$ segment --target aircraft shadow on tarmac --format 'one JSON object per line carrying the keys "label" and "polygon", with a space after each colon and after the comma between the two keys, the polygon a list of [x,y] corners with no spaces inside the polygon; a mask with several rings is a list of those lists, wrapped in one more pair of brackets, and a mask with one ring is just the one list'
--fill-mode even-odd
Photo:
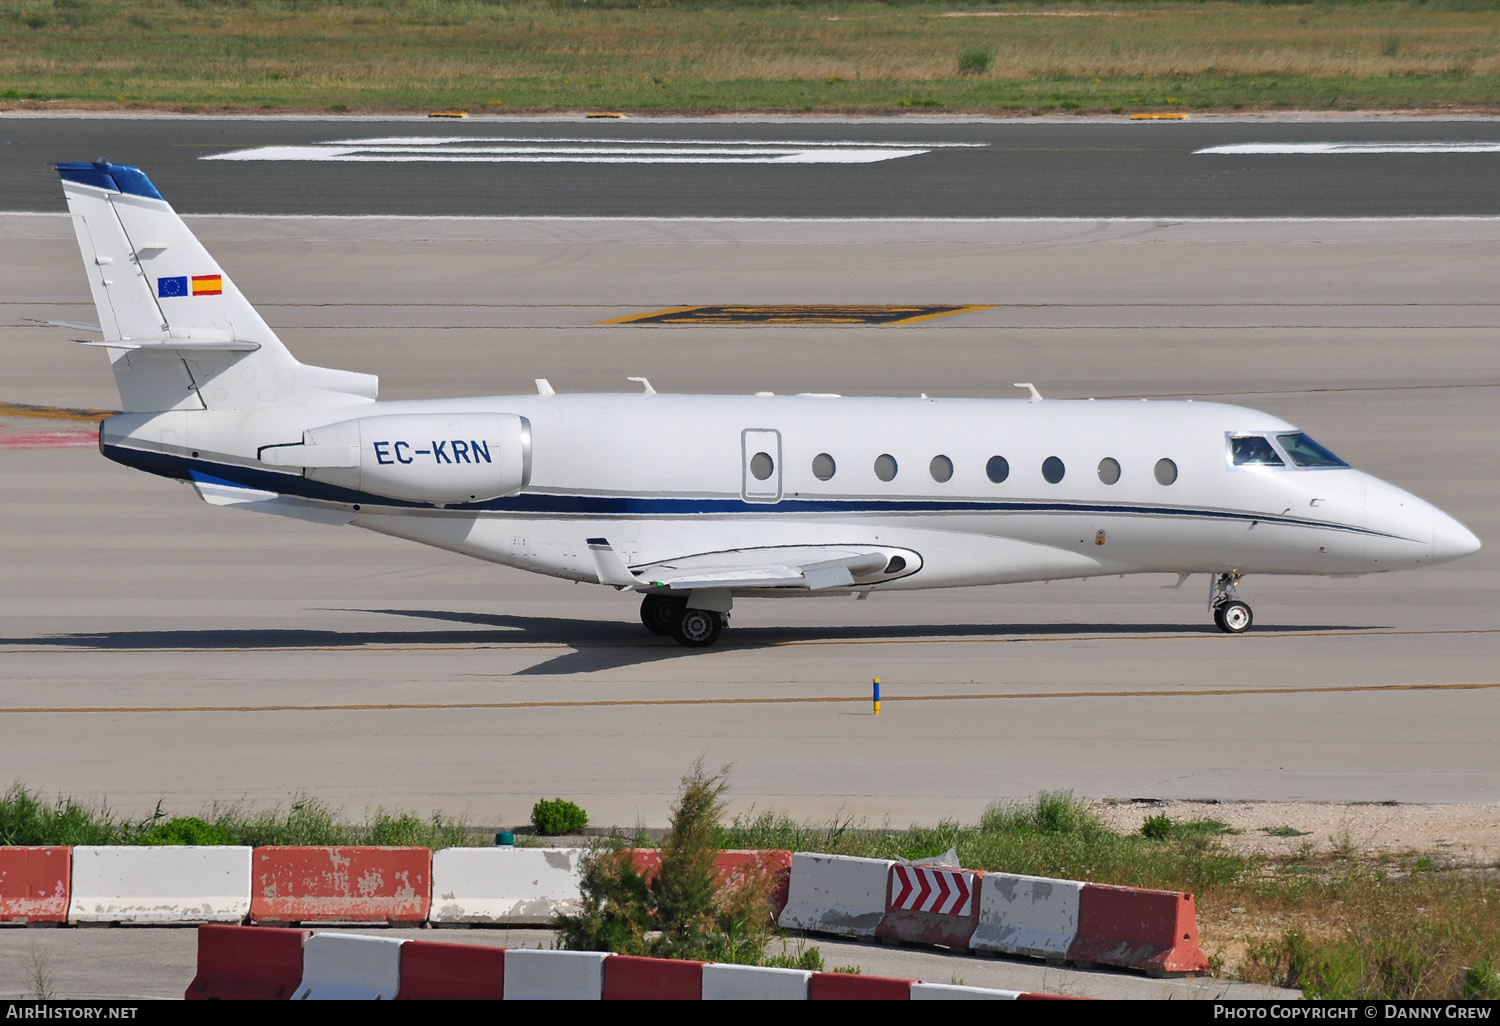
{"label": "aircraft shadow on tarmac", "polygon": [[[1224,637],[1213,625],[1128,623],[833,625],[732,628],[716,648],[696,650],[680,647],[672,639],[648,634],[639,624],[585,619],[417,609],[336,610],[470,625],[464,628],[413,630],[348,630],[288,628],[248,628],[111,631],[0,639],[0,646],[41,646],[83,650],[166,650],[225,651],[299,649],[358,649],[368,646],[563,646],[570,650],[539,664],[512,672],[516,676],[565,675],[791,643],[888,642],[973,640],[1020,641],[1037,638],[1099,637],[1162,638],[1186,636]],[[1283,635],[1379,631],[1382,626],[1297,625],[1267,629],[1259,633]]]}

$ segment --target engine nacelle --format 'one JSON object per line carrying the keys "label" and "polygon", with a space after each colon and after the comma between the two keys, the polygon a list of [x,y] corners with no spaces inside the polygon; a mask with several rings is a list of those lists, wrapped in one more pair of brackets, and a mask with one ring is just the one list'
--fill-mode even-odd
{"label": "engine nacelle", "polygon": [[395,414],[345,421],[304,431],[302,444],[263,447],[259,458],[270,465],[301,466],[307,479],[386,497],[438,504],[452,504],[482,501],[519,492],[530,483],[532,464],[531,422],[517,414],[461,413],[457,414]]}

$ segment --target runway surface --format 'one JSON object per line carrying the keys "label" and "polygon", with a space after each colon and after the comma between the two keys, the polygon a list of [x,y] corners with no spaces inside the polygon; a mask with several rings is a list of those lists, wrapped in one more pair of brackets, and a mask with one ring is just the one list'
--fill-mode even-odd
{"label": "runway surface", "polygon": [[336,118],[42,117],[11,113],[0,117],[0,165],[6,210],[52,211],[60,199],[51,163],[100,158],[143,167],[183,213],[578,216],[911,217],[1211,217],[1493,216],[1500,213],[1495,167],[1500,157],[1500,120],[1370,117],[1330,121],[1194,115],[1190,120],[1133,122],[1127,119],[694,119],[478,118],[463,120]]}
{"label": "runway surface", "polygon": [[[1496,578],[1500,499],[1494,468],[1500,228],[1490,222],[1383,222],[1365,225],[1096,223],[863,224],[828,227],[797,222],[305,221],[202,220],[219,259],[303,360],[379,373],[385,398],[525,391],[543,375],[561,391],[630,388],[626,375],[648,375],[659,390],[1013,395],[1012,381],[1034,381],[1045,396],[1208,395],[1286,416],[1355,464],[1423,496],[1467,523],[1489,547],[1450,567],[1356,580],[1246,580],[1258,626],[1245,638],[1220,636],[1208,621],[1204,578],[1171,592],[1158,577],[847,599],[740,602],[722,648],[694,654],[641,631],[633,598],[538,578],[377,537],[207,508],[187,489],[121,469],[86,448],[1,448],[0,745],[8,777],[144,815],[161,799],[185,814],[215,802],[283,803],[310,792],[358,816],[379,806],[444,811],[478,824],[519,824],[539,796],[577,800],[597,824],[660,825],[688,764],[730,765],[732,811],[909,822],[976,816],[989,801],[1069,788],[1082,796],[1434,801],[1493,801],[1499,787]],[[23,318],[92,319],[75,246],[57,217],[0,217],[0,333],[5,401],[107,409],[116,399],[103,357]],[[662,327],[599,322],[671,306],[736,302],[866,303],[885,301],[993,306],[906,327]],[[82,428],[0,415],[9,432]],[[871,716],[868,685],[882,678],[884,711]]]}

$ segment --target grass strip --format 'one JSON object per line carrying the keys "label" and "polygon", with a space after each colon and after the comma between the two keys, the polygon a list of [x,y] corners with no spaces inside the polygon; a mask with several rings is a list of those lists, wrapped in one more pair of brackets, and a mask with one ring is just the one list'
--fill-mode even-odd
{"label": "grass strip", "polygon": [[196,111],[491,111],[775,112],[1126,113],[1146,111],[1500,108],[1500,13],[1483,0],[1408,2],[1220,2],[994,3],[847,0],[679,2],[675,0],[495,0],[18,0],[0,9],[0,103],[7,107],[95,106]]}

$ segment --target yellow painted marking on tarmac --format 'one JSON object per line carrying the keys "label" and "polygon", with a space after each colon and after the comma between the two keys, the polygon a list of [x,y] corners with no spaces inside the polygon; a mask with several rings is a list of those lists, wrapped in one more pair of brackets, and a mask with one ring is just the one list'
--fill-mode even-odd
{"label": "yellow painted marking on tarmac", "polygon": [[115,415],[118,411],[61,407],[5,402],[0,400],[0,417],[96,423],[107,417]]}
{"label": "yellow painted marking on tarmac", "polygon": [[[62,707],[21,707],[0,709],[0,714],[69,714],[92,713],[116,714],[257,712],[444,711],[611,708],[644,707],[863,703],[867,699],[855,695],[757,697],[753,698],[661,699],[567,701],[341,704],[122,707],[104,706]],[[1204,689],[1165,689],[1112,691],[1014,692],[959,694],[897,695],[884,699],[888,702],[925,702],[1057,699],[1096,699],[1149,697],[1192,697],[1269,696],[1357,693],[1456,691],[1500,689],[1500,681],[1462,684],[1343,685],[1337,686]]]}
{"label": "yellow painted marking on tarmac", "polygon": [[905,319],[887,322],[886,323],[892,325],[907,325],[953,315],[974,312],[996,308],[996,304],[988,304],[984,305],[971,305],[946,309],[931,313],[927,313]]}
{"label": "yellow painted marking on tarmac", "polygon": [[1188,120],[1188,115],[1184,113],[1136,113],[1129,116],[1131,120]]}
{"label": "yellow painted marking on tarmac", "polygon": [[897,305],[781,304],[764,305],[743,304],[719,304],[672,308],[629,315],[595,323],[602,325],[620,324],[663,325],[856,325],[901,326],[953,315],[994,308],[994,305],[905,304]]}
{"label": "yellow painted marking on tarmac", "polygon": [[595,323],[601,325],[622,324],[629,323],[646,318],[662,317],[702,309],[697,306],[684,306],[673,308],[669,308],[641,314],[632,314]]}

